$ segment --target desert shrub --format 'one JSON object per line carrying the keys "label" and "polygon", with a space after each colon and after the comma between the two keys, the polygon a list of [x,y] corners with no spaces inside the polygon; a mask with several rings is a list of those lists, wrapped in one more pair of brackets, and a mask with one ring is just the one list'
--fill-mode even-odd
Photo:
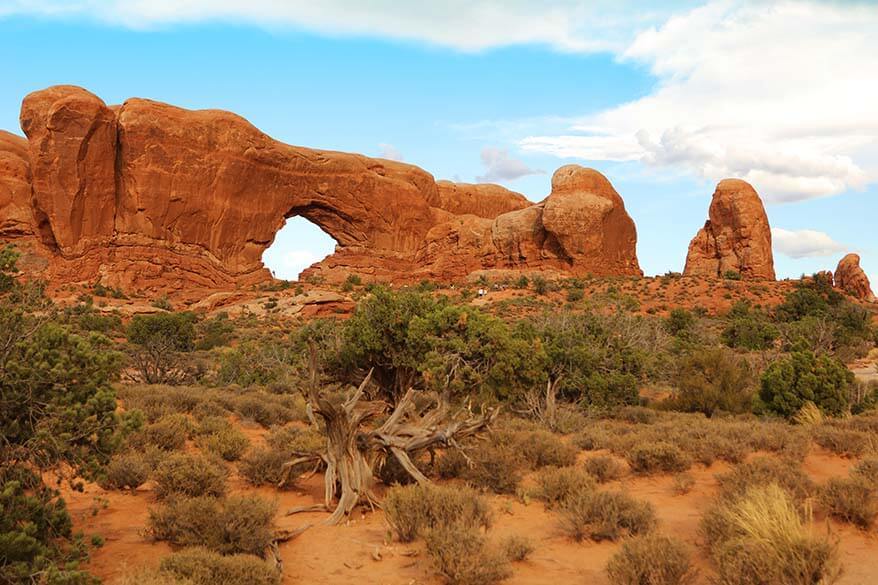
{"label": "desert shrub", "polygon": [[218,347],[227,346],[231,341],[234,331],[234,325],[229,319],[227,313],[221,312],[214,317],[203,321],[197,327],[199,338],[195,345],[195,349],[202,350],[208,350]]}
{"label": "desert shrub", "polygon": [[689,552],[684,544],[675,539],[657,534],[645,534],[624,542],[621,548],[610,560],[607,565],[607,572],[611,585],[685,585],[693,582],[697,573],[691,562]]}
{"label": "desert shrub", "polygon": [[236,401],[235,410],[241,418],[254,421],[261,426],[268,428],[274,425],[287,423],[297,419],[296,413],[290,408],[280,403],[269,394],[260,392],[243,395]]}
{"label": "desert shrub", "polygon": [[525,461],[520,452],[508,445],[499,445],[492,443],[481,443],[469,453],[473,465],[465,470],[464,479],[475,486],[487,489],[499,494],[514,494],[522,478]]}
{"label": "desert shrub", "polygon": [[611,436],[605,429],[598,427],[592,427],[584,429],[573,438],[573,443],[579,448],[587,451],[598,450],[608,448],[611,442]]}
{"label": "desert shrub", "polygon": [[574,467],[548,467],[539,471],[535,476],[536,486],[533,495],[546,503],[546,507],[550,508],[562,504],[577,494],[591,493],[595,488],[595,481],[593,477],[581,469]]}
{"label": "desert shrub", "polygon": [[151,535],[157,540],[164,540],[180,546],[202,546],[222,554],[244,553],[262,556],[273,539],[273,521],[276,510],[274,503],[257,496],[232,496],[225,500],[202,496],[191,498],[179,497],[169,499],[164,505],[150,510],[148,525]]}
{"label": "desert shrub", "polygon": [[265,439],[268,446],[278,449],[289,449],[295,451],[308,453],[322,451],[326,446],[326,439],[322,432],[311,427],[305,428],[291,425],[272,427]]}
{"label": "desert shrub", "polygon": [[227,461],[235,461],[241,458],[249,445],[249,441],[245,434],[238,429],[231,426],[223,428],[219,428],[207,434],[203,434],[198,437],[196,442],[199,447],[217,455]]}
{"label": "desert shrub", "polygon": [[587,459],[584,463],[584,469],[600,483],[604,483],[621,478],[625,473],[625,468],[619,461],[610,456],[602,455],[598,455]]}
{"label": "desert shrub", "polygon": [[153,569],[141,569],[137,571],[125,574],[111,583],[114,585],[192,585],[192,581],[180,579],[172,574],[162,572],[156,568]]}
{"label": "desert shrub", "polygon": [[865,432],[825,424],[816,427],[813,432],[813,438],[816,443],[838,455],[846,457],[859,457],[874,448],[875,442],[873,436]]}
{"label": "desert shrub", "polygon": [[624,421],[633,424],[652,424],[658,421],[659,417],[659,413],[653,409],[642,406],[624,406],[616,410],[613,416],[614,419]]}
{"label": "desert shrub", "polygon": [[144,447],[149,444],[165,451],[172,451],[182,449],[187,439],[195,429],[190,420],[184,413],[174,413],[163,416],[155,422],[146,426],[136,435],[131,438],[133,445]]}
{"label": "desert shrub", "polygon": [[440,478],[446,479],[462,478],[468,470],[469,463],[465,455],[459,449],[451,449],[445,451],[438,459],[436,463],[436,470]]}
{"label": "desert shrub", "polygon": [[227,470],[221,463],[204,456],[179,453],[171,455],[159,464],[153,475],[155,482],[155,494],[158,499],[163,499],[173,495],[191,496],[191,497],[203,495],[221,496],[226,492]]}
{"label": "desert shrub", "polygon": [[284,449],[278,449],[270,447],[255,447],[247,451],[238,463],[238,471],[249,483],[256,486],[267,485],[277,485],[283,478],[283,465],[292,460],[293,456],[291,451]]}
{"label": "desert shrub", "polygon": [[466,528],[490,527],[491,521],[491,513],[487,502],[474,491],[457,487],[448,487],[412,484],[405,486],[395,486],[389,489],[383,501],[385,517],[401,542],[410,542],[427,531],[457,524]]}
{"label": "desert shrub", "polygon": [[719,411],[738,413],[749,411],[751,407],[752,394],[752,379],[748,363],[729,350],[717,349],[701,349],[683,356],[679,364],[677,375],[677,390],[670,403],[673,408],[689,412],[700,412],[709,417]]}
{"label": "desert shrub", "polygon": [[142,452],[128,452],[114,455],[106,467],[104,480],[101,486],[107,489],[127,489],[134,490],[146,482],[152,469],[148,460]]}
{"label": "desert shrub", "polygon": [[538,430],[522,431],[499,431],[494,434],[493,441],[496,445],[506,446],[519,453],[526,464],[533,469],[537,469],[547,466],[567,466],[575,463],[577,450],[574,446],[564,443],[557,435],[545,430]]}
{"label": "desert shrub", "polygon": [[[376,475],[384,485],[392,485],[396,484],[403,485],[409,484],[417,481],[402,465],[396,457],[391,454],[387,456],[377,469]],[[411,457],[412,462],[418,470],[426,476],[431,474],[429,458],[424,453]]]}
{"label": "desert shrub", "polygon": [[162,572],[195,585],[280,585],[282,575],[272,565],[256,556],[243,554],[225,556],[202,548],[188,548],[163,558],[159,567]]}
{"label": "desert shrub", "polygon": [[802,462],[810,449],[811,441],[810,434],[807,429],[796,427],[781,423],[771,422],[763,422],[751,426],[751,431],[746,441],[752,449],[772,452],[785,459]]}
{"label": "desert shrub", "polygon": [[759,393],[760,405],[764,410],[786,417],[791,417],[801,408],[806,401],[811,401],[826,414],[837,417],[848,409],[848,389],[854,381],[854,374],[838,359],[825,355],[816,355],[808,350],[794,353],[771,364],[763,374]]}
{"label": "desert shrub", "polygon": [[695,484],[695,479],[689,472],[684,472],[673,475],[673,489],[676,495],[684,495],[689,493]]}
{"label": "desert shrub", "polygon": [[533,544],[529,538],[516,535],[511,535],[502,541],[501,546],[504,556],[511,561],[518,562],[524,561],[532,554],[535,549]]}
{"label": "desert shrub", "polygon": [[668,473],[685,471],[691,467],[691,459],[685,452],[675,445],[665,442],[655,442],[636,445],[626,455],[629,466],[633,472],[641,474],[648,474],[660,472]]}
{"label": "desert shrub", "polygon": [[676,337],[686,338],[691,330],[695,323],[695,318],[691,312],[683,308],[676,308],[670,311],[668,318],[663,322],[668,333]]}
{"label": "desert shrub", "polygon": [[702,531],[718,569],[718,582],[724,585],[761,585],[766,584],[813,585],[817,583],[830,583],[837,572],[836,553],[833,546],[824,539],[812,537],[795,503],[786,490],[773,482],[750,488],[736,499],[721,500],[705,513],[702,523]]}
{"label": "desert shrub", "polygon": [[853,477],[857,477],[862,479],[869,483],[878,487],[878,457],[870,457],[859,462],[852,468],[850,472]]}
{"label": "desert shrub", "polygon": [[726,499],[734,499],[740,497],[753,487],[764,486],[773,483],[786,491],[795,502],[802,502],[814,492],[814,484],[801,468],[791,462],[780,460],[770,457],[757,457],[745,463],[738,465],[730,472],[717,476],[720,487],[720,497]]}
{"label": "desert shrub", "polygon": [[767,317],[756,312],[748,311],[743,314],[736,314],[722,331],[722,340],[728,347],[745,349],[753,351],[771,349],[779,335],[779,331],[775,325],[768,321]]}
{"label": "desert shrub", "polygon": [[637,500],[622,492],[597,491],[579,493],[567,499],[559,509],[562,529],[577,542],[587,538],[597,541],[618,539],[624,534],[635,535],[645,533],[653,529],[657,522],[655,511],[650,503]]}
{"label": "desert shrub", "polygon": [[819,491],[819,500],[824,509],[833,517],[841,521],[851,523],[865,530],[870,529],[878,516],[878,487],[864,479],[856,476],[849,478],[831,478]]}
{"label": "desert shrub", "polygon": [[491,585],[512,576],[507,557],[501,551],[493,549],[486,541],[485,537],[472,527],[464,527],[456,525],[434,527],[425,534],[427,550],[433,560],[437,570],[449,585]]}

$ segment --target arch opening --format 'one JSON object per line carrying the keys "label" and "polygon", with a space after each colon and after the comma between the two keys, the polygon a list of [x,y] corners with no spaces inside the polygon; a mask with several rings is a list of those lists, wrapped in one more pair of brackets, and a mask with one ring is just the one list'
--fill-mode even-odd
{"label": "arch opening", "polygon": [[322,260],[334,253],[337,242],[317,225],[300,216],[294,216],[286,219],[284,224],[276,234],[272,243],[263,253],[262,262],[272,273],[275,278],[286,280],[298,280],[301,272],[313,264]]}

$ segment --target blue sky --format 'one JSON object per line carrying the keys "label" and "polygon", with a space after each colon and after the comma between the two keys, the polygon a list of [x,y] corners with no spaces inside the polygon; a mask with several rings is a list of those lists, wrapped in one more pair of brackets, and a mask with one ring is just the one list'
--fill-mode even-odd
{"label": "blue sky", "polygon": [[[832,267],[846,251],[859,252],[873,281],[878,280],[878,112],[878,48],[871,32],[878,23],[875,4],[827,2],[672,2],[643,15],[618,3],[557,1],[537,13],[532,3],[484,1],[438,3],[428,10],[386,0],[364,3],[330,0],[316,7],[307,3],[227,0],[30,2],[0,0],[0,50],[6,56],[0,90],[0,128],[18,132],[20,99],[30,91],[58,83],[80,84],[113,104],[132,96],[147,97],[190,108],[222,108],[241,114],[271,136],[291,144],[402,158],[442,178],[471,182],[480,178],[498,182],[537,201],[548,194],[552,170],[570,161],[597,168],[610,178],[638,226],[638,257],[647,275],[682,270],[688,242],[703,223],[716,181],[726,176],[746,177],[764,197],[775,236],[775,260],[780,278]],[[332,251],[333,241],[302,219],[289,221],[264,259],[279,275],[288,277]]]}

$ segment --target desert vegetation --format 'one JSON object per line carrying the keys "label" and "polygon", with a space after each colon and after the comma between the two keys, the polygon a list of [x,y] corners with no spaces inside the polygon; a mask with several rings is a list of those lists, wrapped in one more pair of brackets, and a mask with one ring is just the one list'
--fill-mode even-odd
{"label": "desert vegetation", "polygon": [[[14,249],[0,255],[0,382],[2,386],[0,465],[0,539],[11,553],[0,556],[0,583],[91,583],[97,574],[109,583],[228,584],[294,582],[312,577],[323,547],[341,561],[339,583],[371,568],[433,583],[483,585],[517,576],[546,577],[546,557],[589,559],[592,550],[608,550],[593,567],[573,559],[562,579],[578,575],[612,584],[753,583],[830,584],[857,572],[845,556],[845,541],[874,533],[878,511],[878,423],[876,387],[856,379],[845,363],[867,356],[877,342],[873,314],[812,278],[789,286],[775,303],[732,302],[724,313],[680,308],[651,312],[636,301],[635,280],[518,278],[501,286],[516,295],[495,304],[477,303],[468,292],[431,283],[398,291],[349,278],[342,289],[358,303],[350,315],[308,319],[175,311],[173,304],[129,319],[102,309],[100,302],[122,298],[109,290],[92,290],[64,307],[47,300],[39,285],[16,279]],[[109,526],[107,540],[91,523],[123,505],[142,511],[123,527]],[[142,556],[134,567],[109,561],[119,530]],[[682,286],[686,279],[668,276],[666,286]],[[299,563],[312,548],[317,562]]]}

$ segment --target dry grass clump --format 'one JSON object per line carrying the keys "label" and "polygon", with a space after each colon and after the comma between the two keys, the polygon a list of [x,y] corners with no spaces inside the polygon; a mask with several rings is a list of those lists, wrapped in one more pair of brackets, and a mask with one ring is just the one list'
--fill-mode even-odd
{"label": "dry grass clump", "polygon": [[536,485],[530,494],[544,502],[547,508],[551,508],[563,503],[575,495],[593,492],[596,486],[595,479],[583,469],[575,467],[548,467],[539,471],[535,477]]}
{"label": "dry grass clump", "polygon": [[227,470],[223,464],[205,456],[179,453],[171,455],[161,462],[154,472],[153,477],[155,481],[155,494],[158,499],[163,499],[173,495],[191,496],[223,496],[226,490]]}
{"label": "dry grass clump", "polygon": [[574,445],[583,450],[590,451],[610,448],[613,443],[613,438],[612,434],[602,427],[598,426],[593,426],[584,429],[572,438]]}
{"label": "dry grass clump", "polygon": [[428,531],[458,524],[464,528],[488,528],[491,524],[492,515],[486,500],[473,490],[459,487],[449,487],[413,484],[405,486],[394,486],[387,491],[383,503],[385,517],[401,542],[411,542]]}
{"label": "dry grass clump", "polygon": [[106,489],[127,489],[134,490],[148,480],[152,469],[149,461],[143,453],[134,451],[115,455],[111,459],[107,465],[105,471],[106,476],[100,485]]}
{"label": "dry grass clump", "polygon": [[233,410],[243,419],[250,420],[266,428],[280,424],[286,424],[297,420],[301,421],[307,419],[304,410],[304,404],[291,395],[277,395],[261,391],[247,393],[238,397],[234,403]]}
{"label": "dry grass clump", "polygon": [[750,487],[737,499],[720,499],[704,516],[702,530],[718,569],[718,583],[722,585],[812,585],[832,582],[838,571],[835,548],[826,540],[814,537],[810,534],[795,501],[784,488],[774,482]]}
{"label": "dry grass clump", "polygon": [[673,481],[673,489],[675,494],[680,495],[686,495],[691,491],[695,484],[695,478],[688,472],[674,474]]}
{"label": "dry grass clump", "polygon": [[690,468],[692,463],[690,457],[681,449],[675,445],[665,442],[637,444],[625,455],[632,472],[642,474],[682,472]]}
{"label": "dry grass clump", "polygon": [[469,468],[469,462],[464,454],[458,449],[450,449],[443,452],[436,461],[435,466],[436,472],[441,479],[451,479],[463,477]]}
{"label": "dry grass clump", "polygon": [[162,572],[157,569],[142,569],[135,572],[125,574],[110,583],[113,585],[192,585],[192,581],[179,578],[169,573]]}
{"label": "dry grass clump", "polygon": [[584,463],[584,469],[600,483],[604,483],[619,479],[624,476],[626,471],[624,465],[613,457],[605,455],[599,455],[588,458]]}
{"label": "dry grass clump", "polygon": [[148,522],[149,531],[156,540],[165,541],[184,546],[202,546],[222,554],[244,553],[262,556],[272,540],[274,532],[273,521],[276,510],[276,504],[257,496],[233,496],[223,500],[205,496],[190,498],[172,498],[164,505],[150,510]]}
{"label": "dry grass clump", "polygon": [[268,485],[277,485],[283,478],[283,466],[293,458],[288,450],[280,450],[268,447],[256,447],[248,450],[238,463],[238,471],[249,483],[255,486]]}
{"label": "dry grass clump", "polygon": [[862,529],[867,530],[873,526],[878,515],[878,487],[862,477],[855,475],[849,478],[831,478],[821,489],[819,493],[819,501],[829,515],[843,522],[851,523]]}
{"label": "dry grass clump", "polygon": [[203,548],[188,548],[165,557],[160,564],[160,571],[192,585],[280,585],[281,573],[267,562],[253,555],[240,554],[225,556]]}
{"label": "dry grass clump", "polygon": [[484,536],[474,528],[457,525],[446,525],[433,528],[425,533],[426,546],[439,574],[441,574],[449,585],[490,585],[506,579],[512,574],[508,558],[503,551],[496,549],[489,544]]}
{"label": "dry grass clump", "polygon": [[534,551],[534,546],[532,542],[529,538],[517,535],[511,535],[502,541],[501,545],[501,549],[506,557],[511,561],[517,562],[521,562],[527,559]]}
{"label": "dry grass clump", "polygon": [[727,499],[734,499],[739,497],[755,486],[763,486],[773,483],[781,487],[792,497],[795,502],[800,503],[813,494],[815,488],[813,483],[799,466],[789,461],[781,460],[772,457],[762,456],[737,466],[731,471],[717,477],[720,485],[720,497]]}
{"label": "dry grass clump", "polygon": [[837,455],[845,457],[859,457],[870,451],[874,450],[875,440],[871,433],[832,425],[824,424],[815,427],[813,431],[814,442]]}
{"label": "dry grass clump", "polygon": [[278,449],[287,449],[296,452],[310,453],[323,450],[326,446],[326,438],[321,432],[311,427],[304,428],[293,425],[288,425],[284,426],[276,426],[271,428],[265,439],[268,446]]}
{"label": "dry grass clump", "polygon": [[574,495],[564,501],[559,510],[562,529],[577,542],[589,538],[596,541],[607,540],[616,540],[624,534],[634,535],[646,533],[656,527],[657,521],[654,509],[649,502],[637,500],[622,492],[596,491],[598,492],[582,492]]}
{"label": "dry grass clump", "polygon": [[871,457],[863,459],[859,462],[851,469],[850,474],[854,477],[858,477],[873,485],[878,486],[878,457]]}
{"label": "dry grass clump", "polygon": [[609,561],[606,569],[610,582],[614,585],[686,585],[694,581],[698,573],[692,565],[689,552],[684,544],[672,538],[657,534],[646,534],[629,540],[623,543],[621,548]]}

